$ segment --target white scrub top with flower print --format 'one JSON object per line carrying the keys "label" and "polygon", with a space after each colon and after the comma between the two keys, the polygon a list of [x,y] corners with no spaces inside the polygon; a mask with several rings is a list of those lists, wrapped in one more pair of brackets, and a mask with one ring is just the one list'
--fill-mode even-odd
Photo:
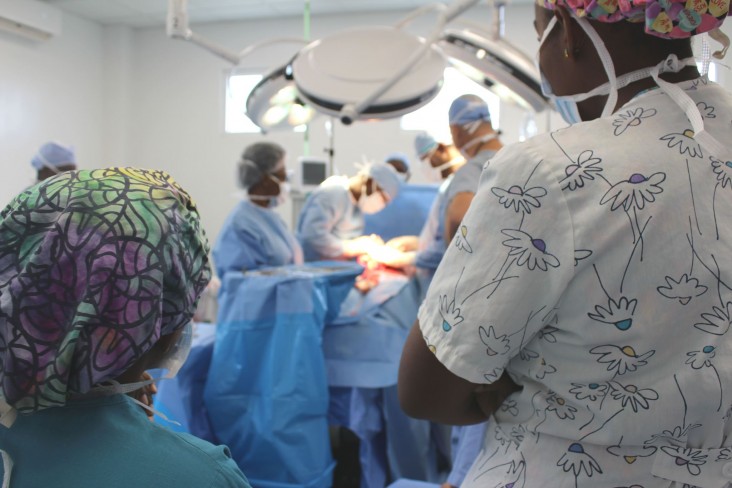
{"label": "white scrub top with flower print", "polygon": [[[610,117],[580,124],[507,147],[486,166],[474,201],[438,270],[418,318],[428,347],[450,371],[474,383],[492,383],[505,371],[524,389],[510,396],[490,420],[481,453],[465,479],[464,487],[721,487],[732,481],[732,421],[732,331],[732,161],[717,159],[694,141],[687,116],[658,88],[638,96]],[[732,141],[732,96],[703,77],[680,85],[701,109],[707,131],[721,141]]]}

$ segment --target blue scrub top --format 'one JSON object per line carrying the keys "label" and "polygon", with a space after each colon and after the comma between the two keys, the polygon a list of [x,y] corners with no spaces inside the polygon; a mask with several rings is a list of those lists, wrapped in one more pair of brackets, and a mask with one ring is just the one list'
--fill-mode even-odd
{"label": "blue scrub top", "polygon": [[251,488],[247,479],[232,459],[227,446],[216,446],[187,434],[175,433],[149,420],[141,408],[124,395],[111,396],[71,402],[66,406],[50,408],[31,414],[19,415],[14,425],[9,429],[0,426],[0,447],[8,453],[14,464],[11,474],[11,487],[94,488],[102,487],[109,488],[150,487],[165,488]]}
{"label": "blue scrub top", "polygon": [[226,272],[237,272],[256,269],[265,266],[278,266],[303,263],[302,250],[297,240],[280,216],[273,210],[256,205],[246,199],[238,203],[225,222],[213,250],[213,255],[218,276],[223,277]]}
{"label": "blue scrub top", "polygon": [[364,230],[364,215],[353,201],[349,189],[343,184],[320,185],[307,199],[299,216],[297,228],[297,237],[302,246],[306,261],[337,259],[344,254],[343,241],[353,239],[362,235]]}

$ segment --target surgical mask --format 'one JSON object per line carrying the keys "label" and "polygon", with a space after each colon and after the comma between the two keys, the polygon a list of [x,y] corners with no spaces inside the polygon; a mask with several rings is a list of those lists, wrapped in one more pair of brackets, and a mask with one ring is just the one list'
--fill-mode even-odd
{"label": "surgical mask", "polygon": [[401,184],[402,183],[406,183],[408,180],[410,176],[410,174],[408,173],[396,172],[398,173],[396,175]]}
{"label": "surgical mask", "polygon": [[361,196],[358,202],[358,206],[363,213],[368,214],[374,214],[379,212],[386,207],[386,203],[382,194],[375,190],[370,194],[367,194],[367,189],[365,183],[361,190]]}
{"label": "surgical mask", "polygon": [[483,136],[473,139],[469,141],[462,146],[458,148],[459,151],[465,159],[470,159],[470,155],[467,151],[477,145],[486,143],[497,138],[498,136],[497,132],[492,132]]}
{"label": "surgical mask", "polygon": [[424,173],[427,180],[432,183],[441,183],[444,179],[442,173],[445,169],[452,167],[465,160],[461,157],[456,157],[447,162],[435,167],[431,165],[430,161],[426,160],[424,167]]}

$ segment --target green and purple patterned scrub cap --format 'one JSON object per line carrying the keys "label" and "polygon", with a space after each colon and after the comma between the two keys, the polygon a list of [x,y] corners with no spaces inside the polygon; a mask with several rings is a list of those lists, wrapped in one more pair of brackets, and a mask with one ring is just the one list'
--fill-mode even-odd
{"label": "green and purple patterned scrub cap", "polygon": [[662,38],[675,39],[687,38],[694,35],[712,31],[719,28],[729,14],[730,0],[537,0],[537,4],[551,10],[558,6],[563,6],[577,16],[611,23],[625,20],[633,22],[644,22],[646,33]]}
{"label": "green and purple patterned scrub cap", "polygon": [[69,395],[87,393],[94,385],[119,377],[161,338],[183,327],[193,316],[199,297],[210,279],[209,246],[193,199],[165,172],[128,168],[111,168],[63,173],[27,190],[15,198],[0,214],[0,400],[23,413],[64,405]]}

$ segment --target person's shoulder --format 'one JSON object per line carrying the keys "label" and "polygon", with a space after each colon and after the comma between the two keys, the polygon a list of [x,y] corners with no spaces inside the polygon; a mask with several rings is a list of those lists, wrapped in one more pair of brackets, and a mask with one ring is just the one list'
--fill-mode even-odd
{"label": "person's shoulder", "polygon": [[161,449],[169,449],[170,456],[176,460],[169,465],[182,475],[187,471],[192,471],[211,480],[211,486],[250,488],[248,481],[233,459],[227,446],[221,445],[217,446],[189,434],[174,432],[155,423],[151,423],[151,428],[155,430],[156,449],[159,453]]}

